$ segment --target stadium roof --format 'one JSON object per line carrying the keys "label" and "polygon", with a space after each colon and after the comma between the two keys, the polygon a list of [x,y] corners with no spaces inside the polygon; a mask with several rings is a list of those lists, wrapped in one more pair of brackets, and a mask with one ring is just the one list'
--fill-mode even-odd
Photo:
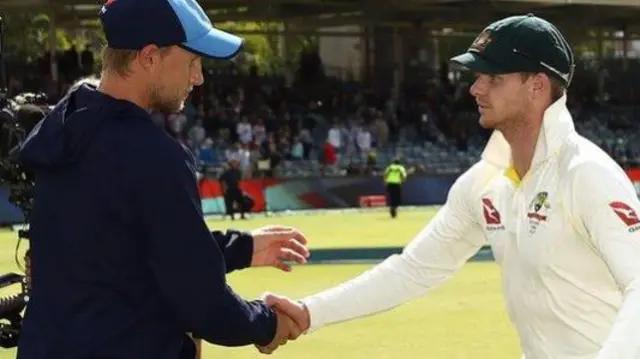
{"label": "stadium roof", "polygon": [[[478,28],[498,18],[513,14],[533,12],[563,26],[570,26],[578,28],[601,26],[618,29],[625,24],[631,29],[640,28],[640,1],[636,0],[380,0],[272,0],[268,1],[246,0],[200,0],[201,4],[210,12],[214,23],[233,21],[283,21],[306,27],[322,27],[369,23],[405,26],[445,27],[456,26],[463,28]],[[40,11],[48,11],[54,8],[58,16],[58,23],[79,24],[84,20],[96,19],[100,7],[103,1],[89,0],[0,0],[0,9],[4,12],[29,8]]]}

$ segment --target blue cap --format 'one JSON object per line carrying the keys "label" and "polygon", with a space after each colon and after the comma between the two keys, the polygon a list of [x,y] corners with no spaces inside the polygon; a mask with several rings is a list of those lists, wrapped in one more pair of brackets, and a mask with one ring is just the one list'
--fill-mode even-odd
{"label": "blue cap", "polygon": [[195,0],[107,0],[100,12],[100,17],[107,41],[109,47],[116,49],[139,50],[152,43],[160,47],[179,46],[191,52],[207,58],[220,59],[229,59],[233,57],[241,50],[243,42],[242,38],[214,28],[206,13]]}

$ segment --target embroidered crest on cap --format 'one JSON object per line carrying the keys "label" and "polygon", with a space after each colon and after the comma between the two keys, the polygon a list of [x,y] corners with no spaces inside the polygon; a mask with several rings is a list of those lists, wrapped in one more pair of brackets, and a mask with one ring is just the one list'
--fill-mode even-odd
{"label": "embroidered crest on cap", "polygon": [[488,44],[492,41],[491,34],[489,30],[484,30],[484,31],[480,33],[474,41],[471,46],[471,48],[476,50],[479,52],[483,52],[486,48]]}

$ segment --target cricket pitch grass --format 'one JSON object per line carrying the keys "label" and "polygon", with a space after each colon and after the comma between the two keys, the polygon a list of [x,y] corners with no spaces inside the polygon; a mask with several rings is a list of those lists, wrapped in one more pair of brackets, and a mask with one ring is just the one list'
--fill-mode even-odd
{"label": "cricket pitch grass", "polygon": [[[285,359],[414,359],[420,358],[441,359],[510,359],[520,357],[518,341],[505,313],[500,286],[499,268],[493,262],[470,262],[449,282],[425,296],[385,313],[320,329],[280,348],[271,357]],[[209,221],[211,228],[254,228],[268,224],[279,224],[295,226],[306,233],[311,248],[345,248],[395,246],[405,246],[434,215],[435,209],[400,213],[399,219],[391,220],[385,212],[332,214],[272,217],[258,215],[247,221]],[[253,299],[267,291],[298,298],[329,288],[362,273],[375,264],[327,264],[297,266],[292,273],[285,273],[269,268],[248,269],[229,275],[229,282],[236,291],[248,299]],[[247,359],[264,357],[254,347],[226,348],[205,344],[202,359]],[[0,274],[18,270],[14,262],[15,234],[6,230],[0,232]],[[16,350],[0,349],[0,359],[16,358]],[[5,295],[18,288],[0,289],[0,295]],[[28,245],[23,243],[21,253]]]}

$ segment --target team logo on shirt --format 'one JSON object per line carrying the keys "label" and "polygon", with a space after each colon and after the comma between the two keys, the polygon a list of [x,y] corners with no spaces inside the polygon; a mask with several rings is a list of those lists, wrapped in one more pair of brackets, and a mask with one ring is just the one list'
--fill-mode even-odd
{"label": "team logo on shirt", "polygon": [[539,192],[532,201],[529,207],[531,211],[527,215],[528,218],[540,222],[547,220],[547,216],[545,215],[546,209],[551,208],[547,200],[548,198],[548,192]]}
{"label": "team logo on shirt", "polygon": [[625,203],[618,201],[614,201],[609,204],[613,211],[628,228],[630,232],[634,232],[640,229],[640,219],[637,214],[635,210]]}
{"label": "team logo on shirt", "polygon": [[483,210],[483,214],[485,221],[487,230],[495,230],[504,229],[504,226],[502,225],[501,216],[497,209],[495,207],[492,202],[489,198],[482,198]]}
{"label": "team logo on shirt", "polygon": [[541,222],[547,222],[547,211],[550,207],[548,200],[548,192],[544,191],[536,194],[529,207],[529,212],[527,213],[527,217],[529,220],[530,227],[529,230],[530,235],[533,235],[537,229]]}

